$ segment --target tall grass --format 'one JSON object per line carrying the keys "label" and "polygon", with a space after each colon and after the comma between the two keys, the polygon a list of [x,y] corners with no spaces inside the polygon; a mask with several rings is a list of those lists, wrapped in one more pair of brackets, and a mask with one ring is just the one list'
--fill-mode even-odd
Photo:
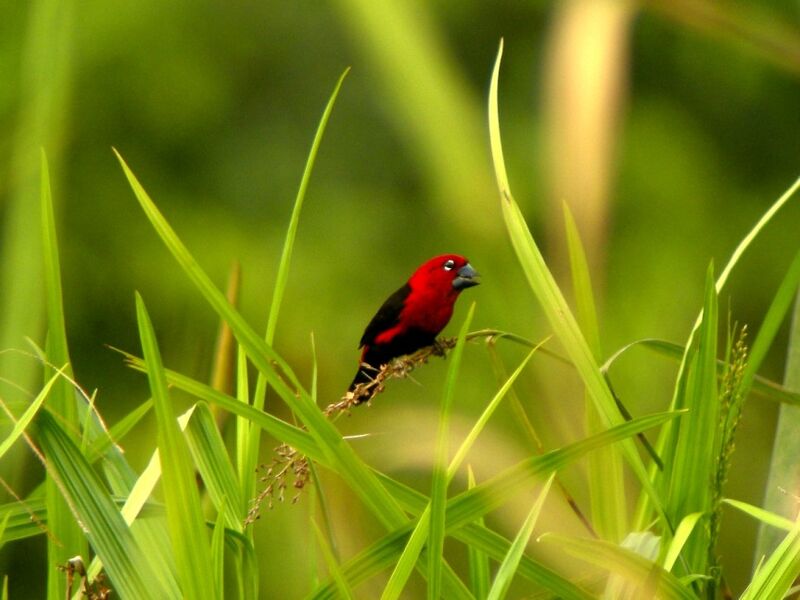
{"label": "tall grass", "polygon": [[[361,583],[382,576],[384,599],[404,595],[415,570],[426,585],[428,598],[502,598],[541,591],[560,598],[621,597],[722,597],[727,583],[715,555],[722,505],[737,507],[771,527],[780,525],[782,540],[752,575],[746,598],[782,598],[800,572],[800,529],[779,516],[725,497],[724,485],[741,404],[758,381],[756,374],[800,283],[800,259],[794,260],[747,353],[718,313],[718,293],[750,243],[800,186],[799,180],[745,236],[718,278],[709,264],[700,315],[684,347],[652,341],[641,345],[672,352],[678,366],[672,405],[662,412],[631,418],[614,394],[609,368],[620,354],[601,364],[603,346],[586,259],[577,227],[565,212],[577,307],[574,313],[546,262],[510,189],[500,137],[499,54],[493,71],[488,110],[491,149],[502,217],[521,269],[564,354],[585,388],[587,436],[497,470],[492,478],[474,481],[462,492],[450,487],[478,438],[493,428],[492,416],[533,360],[544,359],[543,347],[518,336],[493,334],[499,343],[521,343],[533,347],[509,377],[503,377],[468,434],[460,441],[450,423],[453,404],[461,390],[460,376],[475,305],[461,324],[442,388],[430,494],[412,488],[366,461],[317,406],[316,365],[309,386],[273,345],[306,189],[314,160],[343,79],[339,80],[325,109],[302,178],[282,250],[266,334],[258,333],[215,285],[120,154],[116,154],[138,204],[185,277],[233,334],[238,348],[235,396],[165,367],[143,295],[134,296],[142,352],[126,353],[127,363],[146,374],[151,397],[109,430],[86,395],[73,383],[63,314],[58,248],[46,162],[42,160],[41,199],[44,280],[49,336],[43,355],[47,381],[33,402],[6,417],[15,426],[0,446],[0,457],[23,436],[47,467],[44,490],[0,508],[0,539],[10,542],[47,533],[54,547],[47,575],[51,597],[67,595],[61,552],[79,553],[89,566],[86,585],[97,592],[110,587],[119,598],[255,598],[259,593],[258,555],[281,549],[258,547],[247,512],[256,489],[254,472],[264,431],[279,441],[292,462],[313,478],[318,509],[304,518],[320,549],[327,570],[297,594],[314,598],[359,597]],[[348,557],[338,556],[320,477],[337,479],[381,527],[376,539]],[[603,459],[589,462],[592,502],[590,535],[579,537],[562,529],[558,520],[544,519],[547,504],[565,502],[552,483],[563,469],[594,453]],[[150,443],[151,461],[137,474],[115,443],[152,408],[157,426],[157,440]],[[530,505],[512,540],[498,530],[489,516],[522,495]],[[233,442],[228,444],[209,407],[235,414]],[[553,558],[571,557],[596,567],[591,577],[578,576]],[[797,402],[797,396],[761,379],[760,393],[782,402]],[[637,445],[637,434],[658,428],[657,458]],[[263,401],[267,386],[293,415],[286,420]],[[171,398],[177,389],[195,398],[190,410],[179,416]],[[642,495],[634,510],[624,497],[626,483]],[[446,540],[467,548],[469,560],[463,565]],[[251,388],[247,369],[257,371],[256,385]],[[634,476],[631,482],[624,481],[623,466]],[[79,597],[78,581],[69,592]]]}

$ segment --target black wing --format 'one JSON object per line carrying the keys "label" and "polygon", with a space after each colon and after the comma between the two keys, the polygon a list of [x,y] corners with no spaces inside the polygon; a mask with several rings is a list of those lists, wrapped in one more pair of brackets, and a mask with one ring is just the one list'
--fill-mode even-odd
{"label": "black wing", "polygon": [[411,291],[410,284],[406,283],[389,297],[379,309],[366,328],[358,346],[360,347],[371,344],[378,335],[398,324],[400,315],[406,300]]}

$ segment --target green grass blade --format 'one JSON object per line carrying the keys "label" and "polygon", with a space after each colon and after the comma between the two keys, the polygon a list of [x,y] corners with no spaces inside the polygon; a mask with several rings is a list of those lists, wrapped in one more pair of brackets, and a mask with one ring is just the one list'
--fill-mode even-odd
{"label": "green grass blade", "polygon": [[[292,255],[300,217],[307,189],[321,142],[337,98],[345,78],[349,71],[349,67],[340,76],[330,96],[319,123],[309,152],[295,200],[278,266],[264,340],[268,346],[272,346],[288,278]],[[251,473],[255,471],[258,459],[260,438],[257,430],[251,428],[246,441],[248,449],[247,462],[242,469]],[[253,407],[263,410],[268,380],[263,373],[259,373],[253,399]]]}
{"label": "green grass blade", "polygon": [[311,522],[319,545],[330,574],[337,587],[340,597],[345,600],[352,600],[354,597],[352,590],[350,589],[331,548],[325,535],[313,520]]}
{"label": "green grass blade", "polygon": [[621,577],[639,590],[635,597],[642,598],[652,597],[678,599],[695,600],[696,596],[676,577],[659,566],[634,552],[610,542],[602,540],[582,539],[549,533],[541,536],[540,541],[551,543],[574,557],[599,567]]}
{"label": "green grass blade", "polygon": [[[627,531],[627,509],[622,468],[622,458],[617,448],[610,446],[591,454],[588,458],[587,474],[592,513],[592,524],[601,537],[617,542],[623,539]],[[573,288],[576,304],[576,318],[596,361],[601,359],[602,353],[597,315],[588,264],[583,244],[573,216],[568,204],[564,203],[563,209]],[[587,398],[586,414],[587,432],[594,433],[602,428],[599,415],[591,404],[591,399]]]}
{"label": "green grass blade", "polygon": [[788,591],[800,573],[800,523],[796,522],[794,526],[787,534],[775,550],[756,572],[748,587],[742,595],[740,600],[780,600],[785,597]]}
{"label": "green grass blade", "polygon": [[151,399],[144,402],[126,415],[107,431],[105,431],[93,441],[87,449],[85,453],[89,462],[93,464],[97,460],[108,452],[113,446],[121,441],[131,429],[137,425],[152,408],[152,401]]}
{"label": "green grass blade", "polygon": [[329,99],[319,123],[306,163],[296,197],[278,267],[266,332],[266,341],[270,346],[273,341],[279,314],[288,278],[290,264],[300,216],[309,182],[319,148],[335,103],[345,78],[349,72],[349,67],[340,76]]}
{"label": "green grass blade", "polygon": [[[605,427],[621,424],[624,420],[592,353],[571,311],[547,266],[533,238],[522,214],[511,194],[504,162],[499,124],[498,99],[498,84],[502,47],[501,43],[490,84],[489,101],[489,125],[491,148],[496,178],[500,194],[502,211],[513,247],[530,286],[537,298],[554,332],[562,344],[584,383]],[[664,516],[661,500],[651,482],[647,471],[632,441],[626,440],[621,443],[623,454],[644,490],[662,516]]]}
{"label": "green grass blade", "polygon": [[528,543],[550,488],[555,477],[554,472],[548,480],[526,518],[521,529],[512,543],[506,556],[500,566],[494,580],[488,596],[488,600],[501,600],[505,597],[514,575],[517,571],[520,560]]}
{"label": "green grass blade", "polygon": [[[477,598],[484,598],[487,596],[490,582],[490,572],[488,555],[483,550],[472,544],[468,544],[469,581],[472,593]],[[473,471],[468,466],[468,489],[474,488],[476,484]],[[477,520],[478,526],[484,526],[484,521],[483,518]]]}
{"label": "green grass blade", "polygon": [[[316,460],[328,464],[327,459],[319,445],[309,433],[270,414],[255,409],[243,401],[238,400],[213,388],[206,384],[165,368],[165,375],[169,384],[201,400],[222,408],[250,422],[255,423],[265,431],[277,439],[290,445],[305,455],[312,457]],[[142,371],[146,370],[145,362],[140,358],[126,354],[126,359],[133,368]],[[241,473],[252,478],[252,473]]]}
{"label": "green grass blade", "polygon": [[440,413],[431,490],[431,500],[430,521],[427,548],[429,577],[428,584],[428,600],[438,600],[441,594],[441,584],[445,531],[445,515],[447,491],[449,481],[448,472],[449,426],[450,415],[455,394],[455,387],[459,372],[466,335],[471,324],[475,309],[474,301],[459,332],[456,345],[450,357],[445,383]]}
{"label": "green grass blade", "polygon": [[667,571],[671,571],[679,556],[686,542],[695,528],[698,522],[704,515],[702,512],[695,512],[685,516],[676,529],[675,534],[671,541],[662,565]]}
{"label": "green grass blade", "polygon": [[195,464],[202,477],[214,506],[223,518],[225,526],[238,532],[242,532],[242,525],[246,512],[244,503],[240,495],[240,490],[236,475],[228,457],[224,442],[219,432],[213,415],[205,403],[199,403],[195,407],[186,429],[186,439]]}
{"label": "green grass blade", "polygon": [[109,578],[116,593],[122,598],[136,599],[156,596],[166,598],[176,598],[168,589],[159,589],[150,564],[150,559],[137,544],[131,532],[102,483],[58,421],[46,411],[40,411],[35,421],[36,437],[47,459],[47,467],[75,514],[74,518],[86,526],[86,534],[94,551],[103,561]]}
{"label": "green grass blade", "polygon": [[[678,426],[670,428],[676,435],[674,451],[665,455],[665,477],[668,477],[667,510],[674,523],[678,523],[689,514],[697,512],[705,513],[711,510],[710,484],[716,465],[717,442],[715,437],[719,424],[719,405],[717,397],[716,363],[718,326],[717,297],[712,264],[707,271],[703,317],[698,333],[698,344],[691,354],[687,374],[685,398],[681,404],[690,411]],[[692,573],[705,573],[709,540],[705,528],[695,528],[683,551]]]}
{"label": "green grass blade", "polygon": [[[251,450],[251,437],[258,434],[252,430],[249,420],[242,415],[236,414],[236,464],[242,500],[248,501],[255,496],[256,478],[252,476],[256,469],[257,457],[253,458],[250,454]],[[242,406],[250,409],[249,402],[249,388],[247,355],[241,345],[237,345],[237,360],[236,399]],[[170,380],[170,371],[166,370],[168,381]],[[260,413],[253,408],[253,414]],[[205,399],[195,393],[198,398]],[[174,381],[169,382],[175,386]],[[217,407],[217,403],[211,405]]]}
{"label": "green grass blade", "polygon": [[225,598],[224,570],[225,558],[225,518],[222,514],[231,512],[223,498],[223,510],[219,511],[215,522],[211,540],[211,553],[214,570],[213,574],[216,587],[216,596],[219,598]]}
{"label": "green grass blade", "polygon": [[757,506],[752,505],[744,502],[726,498],[721,501],[773,528],[777,528],[786,532],[791,530],[795,527],[795,522],[782,516],[769,511]]}
{"label": "green grass blade", "polygon": [[381,600],[394,600],[399,598],[425,544],[428,539],[430,528],[430,504],[428,504],[414,527],[385,587],[381,596]]}
{"label": "green grass blade", "polygon": [[[785,369],[785,386],[793,391],[800,390],[800,340],[800,295],[796,294],[800,270],[800,252],[795,257],[771,304],[751,349],[743,384],[751,379],[764,357],[794,297],[795,302]],[[797,466],[800,455],[800,445],[797,434],[797,428],[800,421],[800,406],[781,406],[776,430],[765,493],[764,508],[787,517],[795,515],[796,504],[791,496],[783,493],[781,489],[794,489],[800,483]],[[780,539],[774,531],[762,525],[759,532],[756,548],[756,557],[765,556],[778,545]]]}
{"label": "green grass blade", "polygon": [[771,345],[795,298],[800,280],[800,251],[795,256],[774,297],[761,324],[758,332],[749,350],[747,361],[742,378],[742,388],[744,394],[748,392],[755,378],[756,373],[761,366]]}
{"label": "green grass blade", "polygon": [[[49,403],[50,410],[62,418],[68,432],[79,432],[79,425],[74,391],[71,384],[72,374],[66,334],[58,247],[48,165],[43,150],[41,156],[41,226],[44,288],[46,300],[47,330],[47,361],[54,365],[62,365],[66,377],[57,377]],[[54,599],[67,592],[55,565],[64,564],[75,555],[86,556],[88,547],[85,538],[54,482],[48,479],[46,486],[48,497],[48,512],[52,534],[48,539],[48,563],[50,567],[48,583],[48,597]],[[46,366],[45,373],[55,370]]]}
{"label": "green grass blade", "polygon": [[50,379],[42,389],[23,414],[14,424],[12,430],[0,445],[0,460],[14,443],[25,431],[47,398],[53,386],[63,373],[63,370],[58,370]]}
{"label": "green grass blade", "polygon": [[[612,355],[600,368],[605,372],[625,354],[630,350],[636,347],[641,346],[678,361],[682,360],[684,352],[684,347],[669,341],[650,338],[647,338],[628,343]],[[755,396],[772,401],[795,405],[800,405],[800,393],[794,392],[785,388],[778,383],[756,374],[752,382],[751,390]],[[717,373],[720,378],[726,369],[724,360],[717,360]]]}
{"label": "green grass blade", "polygon": [[201,511],[200,499],[194,478],[194,471],[187,446],[178,426],[170,399],[159,352],[150,320],[141,297],[137,293],[136,300],[137,318],[144,357],[148,366],[147,370],[158,427],[158,444],[161,460],[162,486],[167,514],[167,523],[174,553],[179,582],[184,596],[195,599],[214,598],[215,585],[208,537]]}

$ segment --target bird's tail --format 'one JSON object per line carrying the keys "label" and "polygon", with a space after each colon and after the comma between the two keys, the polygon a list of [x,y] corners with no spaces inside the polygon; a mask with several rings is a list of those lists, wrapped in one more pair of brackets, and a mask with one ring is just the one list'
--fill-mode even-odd
{"label": "bird's tail", "polygon": [[[348,389],[348,391],[352,392],[361,384],[367,384],[373,380],[374,374],[370,375],[368,371],[372,370],[359,364],[359,368],[353,380]],[[364,391],[355,401],[355,404],[359,404],[367,401],[371,399],[376,391],[374,387]]]}

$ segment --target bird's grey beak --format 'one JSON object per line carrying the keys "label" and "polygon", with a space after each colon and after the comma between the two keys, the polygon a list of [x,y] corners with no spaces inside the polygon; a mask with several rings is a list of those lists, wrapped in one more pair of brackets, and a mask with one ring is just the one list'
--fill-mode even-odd
{"label": "bird's grey beak", "polygon": [[456,290],[461,290],[470,287],[479,285],[480,281],[476,278],[480,275],[468,262],[457,271],[457,277],[453,280],[452,285]]}

